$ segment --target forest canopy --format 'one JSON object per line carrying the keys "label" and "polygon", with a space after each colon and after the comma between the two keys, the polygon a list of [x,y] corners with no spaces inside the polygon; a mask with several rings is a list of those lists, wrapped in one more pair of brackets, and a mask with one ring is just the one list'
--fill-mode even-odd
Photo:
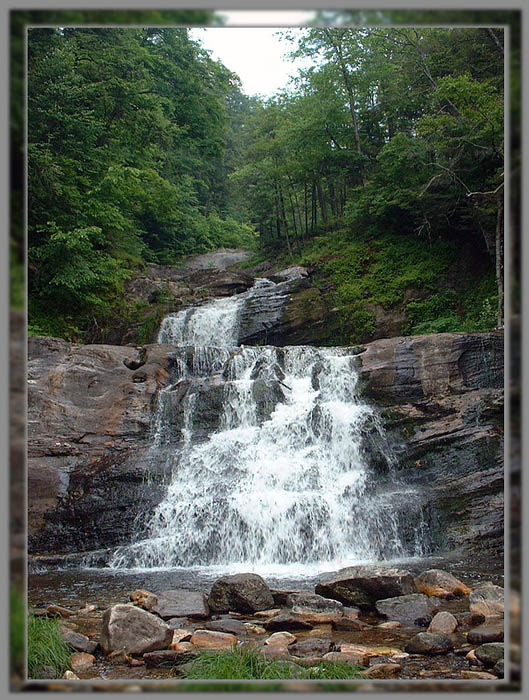
{"label": "forest canopy", "polygon": [[502,324],[504,155],[504,31],[494,28],[379,28],[351,29],[323,27],[281,32],[290,55],[311,58],[311,67],[301,71],[289,87],[268,100],[244,95],[238,78],[190,37],[186,28],[102,29],[36,28],[28,30],[28,252],[30,331],[79,338],[92,321],[100,322],[122,302],[123,284],[144,263],[175,264],[184,256],[226,246],[259,248],[267,255],[284,254],[290,260],[312,260],[319,249],[330,260],[337,245],[352,255],[344,289],[357,302],[366,291],[353,285],[369,265],[369,255],[383,240],[386,253],[402,243],[403,254],[414,257],[421,247],[437,247],[441,259],[450,246],[473,251],[488,270],[487,298],[494,320]]}

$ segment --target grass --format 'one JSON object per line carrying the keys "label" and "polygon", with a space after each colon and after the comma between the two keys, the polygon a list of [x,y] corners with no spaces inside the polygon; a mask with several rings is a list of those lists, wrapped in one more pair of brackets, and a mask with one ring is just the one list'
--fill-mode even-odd
{"label": "grass", "polygon": [[335,680],[344,680],[360,678],[359,672],[361,667],[339,662],[323,662],[316,666],[306,667],[296,665],[293,661],[285,660],[268,660],[253,648],[237,648],[226,652],[202,652],[193,663],[185,678],[189,680],[288,680],[294,679]]}
{"label": "grass", "polygon": [[25,608],[24,599],[13,589],[11,589],[10,597],[10,669],[12,674],[17,673],[22,674],[24,666],[24,654],[25,644],[24,640],[25,634]]}
{"label": "grass", "polygon": [[69,662],[71,651],[61,635],[58,621],[42,617],[37,617],[30,615],[28,621],[27,637],[28,645],[28,676],[34,679],[39,678],[42,666],[51,666],[54,670],[59,679],[70,666]]}

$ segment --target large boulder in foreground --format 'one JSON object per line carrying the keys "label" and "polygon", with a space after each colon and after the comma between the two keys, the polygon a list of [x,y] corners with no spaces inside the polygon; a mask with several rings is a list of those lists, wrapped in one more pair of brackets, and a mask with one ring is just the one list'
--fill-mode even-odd
{"label": "large boulder in foreground", "polygon": [[471,589],[448,572],[438,569],[430,569],[422,573],[414,579],[418,592],[429,596],[433,596],[441,598],[449,598],[471,594]]}
{"label": "large boulder in foreground", "polygon": [[209,610],[207,602],[207,596],[200,592],[181,590],[176,589],[163,592],[157,595],[157,603],[150,609],[155,613],[164,619],[168,620],[177,617],[188,617],[200,619],[206,619],[209,615]]}
{"label": "large boulder in foreground", "polygon": [[403,623],[416,624],[416,621],[426,618],[432,617],[438,610],[439,601],[437,599],[429,598],[423,594],[416,593],[407,595],[384,599],[377,601],[376,606],[377,612],[391,620],[395,620]]}
{"label": "large boulder in foreground", "polygon": [[226,613],[231,611],[250,614],[259,611],[273,608],[274,602],[272,594],[266,583],[259,575],[252,573],[242,573],[222,577],[213,584],[208,600],[208,604],[211,611],[217,613]]}
{"label": "large boulder in foreground", "polygon": [[122,650],[129,654],[139,654],[168,648],[173,638],[173,630],[165,623],[156,616],[131,604],[118,604],[107,609],[103,614],[100,646],[105,655]]}
{"label": "large boulder in foreground", "polygon": [[416,589],[412,574],[406,570],[381,566],[358,566],[341,569],[332,579],[316,584],[315,591],[317,595],[337,600],[347,605],[353,605],[361,607],[373,607],[378,600],[416,593]]}

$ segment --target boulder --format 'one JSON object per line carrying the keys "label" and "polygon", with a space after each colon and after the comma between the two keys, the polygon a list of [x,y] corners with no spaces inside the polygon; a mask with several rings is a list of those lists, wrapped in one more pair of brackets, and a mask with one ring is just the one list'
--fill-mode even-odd
{"label": "boulder", "polygon": [[430,598],[423,594],[414,593],[377,601],[376,606],[377,612],[391,620],[395,620],[403,623],[414,624],[421,618],[428,617],[438,610],[439,601],[433,598]]}
{"label": "boulder", "polygon": [[498,642],[504,642],[504,628],[503,619],[497,623],[488,622],[473,628],[468,632],[467,637],[468,642],[480,645],[485,643]]}
{"label": "boulder", "polygon": [[438,569],[430,569],[422,573],[414,579],[418,591],[429,596],[434,596],[440,598],[447,598],[468,595],[472,590],[448,572]]}
{"label": "boulder", "polygon": [[429,626],[427,631],[433,633],[450,634],[454,632],[458,625],[457,619],[449,612],[443,611],[435,614]]}
{"label": "boulder", "polygon": [[493,667],[499,661],[504,658],[504,643],[495,642],[493,643],[486,643],[475,649],[475,657],[487,667]]}
{"label": "boulder", "polygon": [[473,589],[469,596],[469,605],[471,613],[480,613],[486,617],[504,616],[504,589],[491,583],[485,583]]}
{"label": "boulder", "polygon": [[412,574],[408,571],[395,568],[380,566],[357,566],[343,569],[330,579],[326,581],[318,583],[315,588],[315,592],[321,596],[337,600],[347,605],[355,605],[361,607],[373,607],[378,600],[415,593],[416,589]]}
{"label": "boulder", "polygon": [[421,632],[410,639],[405,648],[406,652],[416,654],[426,654],[428,655],[443,654],[450,652],[454,647],[453,641],[446,634],[435,634],[428,632]]}
{"label": "boulder", "polygon": [[200,629],[195,631],[190,640],[192,644],[199,648],[217,648],[228,649],[237,645],[237,637],[233,634],[209,630]]}
{"label": "boulder", "polygon": [[233,611],[244,613],[253,613],[260,610],[265,610],[273,608],[274,602],[271,592],[265,582],[259,575],[251,573],[244,573],[221,577],[213,585],[208,600],[209,607],[215,613],[226,613]]}
{"label": "boulder", "polygon": [[204,619],[209,617],[209,610],[207,600],[207,595],[197,591],[178,590],[169,590],[158,594],[156,604],[152,606],[152,611],[164,619],[170,619],[176,617],[190,617],[200,619]]}
{"label": "boulder", "polygon": [[130,654],[138,654],[168,648],[173,639],[173,630],[156,616],[131,604],[118,604],[107,609],[103,614],[100,646],[106,656],[114,650],[122,650]]}

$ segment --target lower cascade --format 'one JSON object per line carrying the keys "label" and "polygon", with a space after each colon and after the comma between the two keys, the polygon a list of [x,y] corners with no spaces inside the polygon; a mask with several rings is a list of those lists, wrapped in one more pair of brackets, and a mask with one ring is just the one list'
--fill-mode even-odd
{"label": "lower cascade", "polygon": [[[375,409],[363,401],[358,390],[355,348],[278,347],[238,347],[238,319],[250,292],[208,303],[165,317],[157,341],[174,344],[172,382],[159,395],[153,422],[153,459],[168,459],[171,473],[166,495],[147,522],[138,523],[136,542],[117,549],[110,564],[116,568],[162,568],[225,565],[254,566],[344,564],[425,555],[430,545],[419,492],[397,477],[394,460]],[[266,280],[257,283],[268,286],[272,294],[274,284]]]}

